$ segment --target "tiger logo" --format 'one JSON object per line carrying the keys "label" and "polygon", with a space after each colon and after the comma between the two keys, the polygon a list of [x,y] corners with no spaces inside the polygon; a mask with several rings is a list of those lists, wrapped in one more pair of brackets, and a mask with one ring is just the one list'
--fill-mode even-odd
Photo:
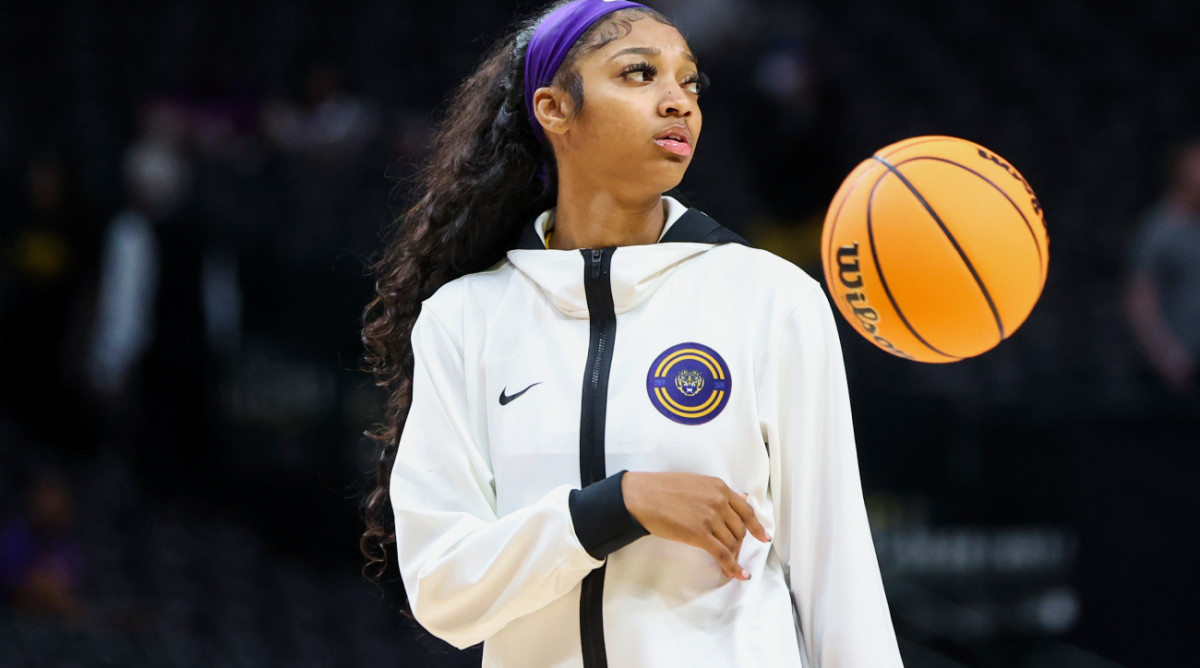
{"label": "tiger logo", "polygon": [[704,379],[700,373],[694,370],[683,370],[676,375],[675,382],[676,388],[683,394],[688,397],[693,397],[700,393],[704,386]]}

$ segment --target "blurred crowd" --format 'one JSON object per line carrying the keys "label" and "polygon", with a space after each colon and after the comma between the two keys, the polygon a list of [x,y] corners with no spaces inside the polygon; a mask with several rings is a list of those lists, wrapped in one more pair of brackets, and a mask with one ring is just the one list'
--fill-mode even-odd
{"label": "blurred crowd", "polygon": [[[315,2],[64,2],[7,4],[0,13],[0,378],[0,665],[78,665],[347,665],[470,665],[473,655],[450,653],[397,612],[395,600],[357,579],[356,505],[372,455],[361,433],[379,418],[382,397],[359,368],[359,316],[373,289],[365,268],[419,163],[444,94],[471,70],[491,39],[534,3]],[[906,660],[910,666],[1168,666],[1179,657],[1197,586],[1185,550],[1197,499],[1200,331],[1200,142],[1200,48],[1193,46],[1194,8],[1172,0],[1120,4],[853,0],[663,0],[652,5],[679,21],[710,78],[701,149],[680,191],[723,223],[820,277],[819,238],[825,208],[845,173],[879,147],[908,136],[949,133],[985,144],[1022,170],[1046,207],[1051,245],[1050,275],[1042,301],[1017,335],[983,357],[950,365],[919,365],[890,357],[842,328],[869,510]]]}

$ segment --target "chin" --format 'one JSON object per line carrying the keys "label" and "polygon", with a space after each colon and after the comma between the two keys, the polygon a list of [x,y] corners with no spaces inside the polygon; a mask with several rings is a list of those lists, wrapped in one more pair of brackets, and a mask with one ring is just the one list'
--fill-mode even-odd
{"label": "chin", "polygon": [[663,193],[675,188],[682,182],[689,163],[678,163],[668,165],[662,169],[653,170],[653,173],[646,175],[640,182],[653,185],[657,192]]}

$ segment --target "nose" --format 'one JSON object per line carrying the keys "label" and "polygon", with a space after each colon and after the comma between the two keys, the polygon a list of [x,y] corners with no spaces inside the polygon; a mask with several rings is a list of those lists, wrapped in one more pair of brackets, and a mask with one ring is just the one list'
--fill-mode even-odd
{"label": "nose", "polygon": [[677,83],[673,83],[668,88],[659,104],[659,114],[665,116],[690,117],[696,106],[696,102],[683,87]]}

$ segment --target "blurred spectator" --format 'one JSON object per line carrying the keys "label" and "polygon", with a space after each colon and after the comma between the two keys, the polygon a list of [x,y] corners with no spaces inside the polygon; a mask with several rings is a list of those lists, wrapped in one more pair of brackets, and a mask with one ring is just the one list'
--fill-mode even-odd
{"label": "blurred spectator", "polygon": [[131,198],[130,205],[116,215],[106,234],[99,286],[98,312],[88,371],[93,387],[104,395],[117,395],[126,389],[132,370],[145,353],[155,325],[153,307],[160,263],[153,225],[155,220],[163,220],[173,215],[190,182],[190,167],[170,144],[162,140],[144,139],[130,147],[125,157],[126,184]]}
{"label": "blurred spectator", "polygon": [[48,473],[37,478],[28,491],[24,512],[5,523],[0,531],[0,595],[5,603],[18,611],[41,616],[76,617],[80,611],[77,589],[80,572],[80,552],[70,529],[73,512],[73,496],[63,479]]}
{"label": "blurred spectator", "polygon": [[231,44],[215,39],[200,39],[188,48],[187,71],[180,87],[157,102],[158,112],[166,112],[179,123],[196,152],[210,159],[228,164],[246,174],[251,174],[261,168],[262,158],[257,135],[261,104],[257,89],[243,81],[244,71],[238,64]]}
{"label": "blurred spectator", "polygon": [[1195,391],[1197,376],[1197,361],[1200,356],[1200,140],[1193,140],[1183,145],[1174,159],[1169,187],[1163,198],[1146,213],[1141,222],[1138,238],[1133,248],[1132,269],[1125,304],[1137,341],[1155,373],[1172,390],[1189,393]]}
{"label": "blurred spectator", "polygon": [[[286,92],[275,97],[265,106],[262,118],[263,134],[279,156],[278,175],[287,194],[284,223],[289,233],[280,238],[271,238],[271,250],[283,265],[278,270],[289,282],[306,280],[328,264],[331,249],[345,245],[352,240],[357,221],[355,216],[365,195],[358,186],[370,143],[376,138],[379,121],[374,103],[355,94],[346,83],[341,64],[317,52],[298,58]],[[325,286],[319,284],[310,287],[324,292]]]}
{"label": "blurred spectator", "polygon": [[128,148],[123,162],[129,205],[117,214],[107,232],[100,277],[96,324],[91,342],[88,375],[94,389],[105,399],[117,440],[132,441],[136,449],[139,479],[163,491],[188,491],[205,478],[209,446],[210,362],[217,351],[237,344],[240,325],[240,297],[235,264],[227,254],[213,252],[207,242],[203,221],[196,216],[191,202],[194,167],[167,110],[160,108],[149,115],[145,133]]}
{"label": "blurred spectator", "polygon": [[267,137],[287,152],[320,151],[328,158],[337,151],[356,150],[373,134],[376,123],[375,113],[371,105],[349,94],[344,88],[340,68],[330,62],[314,59],[304,67],[292,98],[276,99],[268,105],[263,114],[263,128]]}
{"label": "blurred spectator", "polygon": [[5,212],[6,223],[0,228],[0,399],[11,408],[11,414],[25,429],[43,436],[67,437],[67,422],[48,418],[61,415],[64,407],[71,406],[76,383],[77,353],[70,333],[80,330],[94,272],[94,221],[66,160],[50,151],[30,160],[25,174],[23,203],[16,212]]}

